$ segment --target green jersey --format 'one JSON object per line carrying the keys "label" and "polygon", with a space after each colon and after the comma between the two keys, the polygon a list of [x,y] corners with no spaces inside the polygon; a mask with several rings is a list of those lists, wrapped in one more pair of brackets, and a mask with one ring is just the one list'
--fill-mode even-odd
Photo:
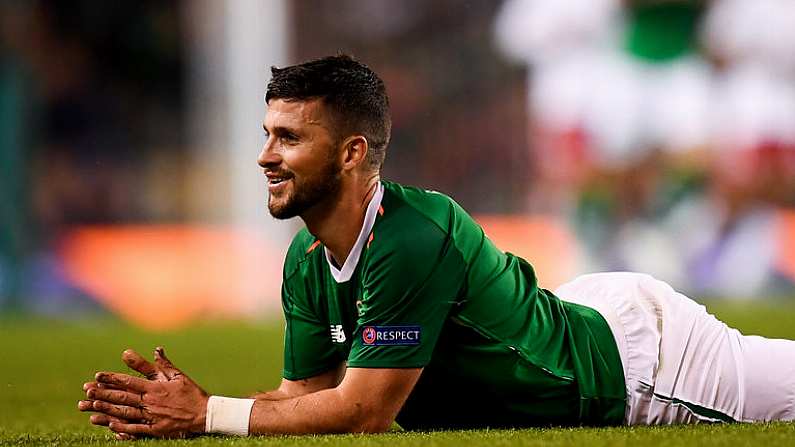
{"label": "green jersey", "polygon": [[625,386],[621,361],[614,338],[604,318],[591,308],[559,300],[551,292],[539,288],[533,269],[525,260],[496,248],[481,228],[456,202],[442,194],[382,181],[369,205],[360,235],[342,267],[337,266],[320,242],[304,228],[296,235],[286,256],[282,291],[283,307],[286,319],[284,377],[290,380],[303,379],[332,369],[347,361],[347,368],[424,368],[422,375],[396,420],[405,429],[621,424],[625,410]]}

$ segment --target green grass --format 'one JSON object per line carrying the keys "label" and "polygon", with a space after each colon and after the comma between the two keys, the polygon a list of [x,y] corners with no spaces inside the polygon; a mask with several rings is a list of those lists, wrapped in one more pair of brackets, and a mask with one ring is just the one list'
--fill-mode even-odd
{"label": "green grass", "polygon": [[[110,319],[92,319],[66,322],[24,318],[0,319],[0,445],[118,445],[105,429],[88,425],[88,415],[76,411],[76,403],[83,395],[80,386],[99,370],[127,371],[119,359],[121,351],[129,346],[149,356],[156,345],[164,345],[171,360],[211,393],[241,396],[276,386],[280,380],[282,324],[277,322],[228,322],[208,324],[174,332],[158,333],[145,332]],[[795,424],[747,424],[667,427],[598,428],[456,431],[427,433],[394,432],[383,435],[366,435],[254,438],[205,437],[186,441],[138,441],[134,445],[216,445],[345,446],[416,445],[439,446],[475,445],[492,446],[541,445],[546,447],[570,445],[605,446],[690,446],[795,445]],[[775,303],[720,303],[708,307],[718,316],[745,333],[795,339],[795,301]]]}

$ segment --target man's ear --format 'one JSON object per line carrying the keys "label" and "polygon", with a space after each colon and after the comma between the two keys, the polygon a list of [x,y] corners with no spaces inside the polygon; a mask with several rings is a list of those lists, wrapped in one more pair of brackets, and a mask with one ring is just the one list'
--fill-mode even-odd
{"label": "man's ear", "polygon": [[352,170],[366,162],[367,156],[369,149],[369,144],[366,138],[361,135],[356,135],[349,137],[343,142],[342,159],[342,170]]}

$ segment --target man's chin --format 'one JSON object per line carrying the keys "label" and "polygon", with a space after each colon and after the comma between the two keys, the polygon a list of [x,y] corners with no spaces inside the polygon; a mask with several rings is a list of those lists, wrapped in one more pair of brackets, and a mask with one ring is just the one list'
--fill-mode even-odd
{"label": "man's chin", "polygon": [[289,214],[285,209],[278,207],[270,207],[269,205],[269,212],[272,217],[276,219],[282,220],[286,220],[295,216]]}
{"label": "man's chin", "polygon": [[273,218],[281,220],[286,220],[295,217],[299,214],[296,210],[292,209],[293,208],[290,203],[274,203],[270,200],[268,207],[269,212]]}
{"label": "man's chin", "polygon": [[276,219],[281,220],[287,220],[297,216],[295,214],[285,213],[280,210],[275,212],[274,211],[270,211],[271,216]]}

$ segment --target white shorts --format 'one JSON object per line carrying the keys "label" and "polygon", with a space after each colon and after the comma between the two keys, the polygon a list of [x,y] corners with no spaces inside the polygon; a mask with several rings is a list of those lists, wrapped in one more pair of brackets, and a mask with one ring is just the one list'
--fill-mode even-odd
{"label": "white shorts", "polygon": [[561,299],[591,307],[604,316],[614,335],[622,360],[627,390],[626,425],[642,425],[728,421],[750,422],[780,420],[795,421],[795,341],[745,336],[708,314],[703,306],[675,291],[667,284],[644,274],[620,272],[583,275],[554,291]]}

